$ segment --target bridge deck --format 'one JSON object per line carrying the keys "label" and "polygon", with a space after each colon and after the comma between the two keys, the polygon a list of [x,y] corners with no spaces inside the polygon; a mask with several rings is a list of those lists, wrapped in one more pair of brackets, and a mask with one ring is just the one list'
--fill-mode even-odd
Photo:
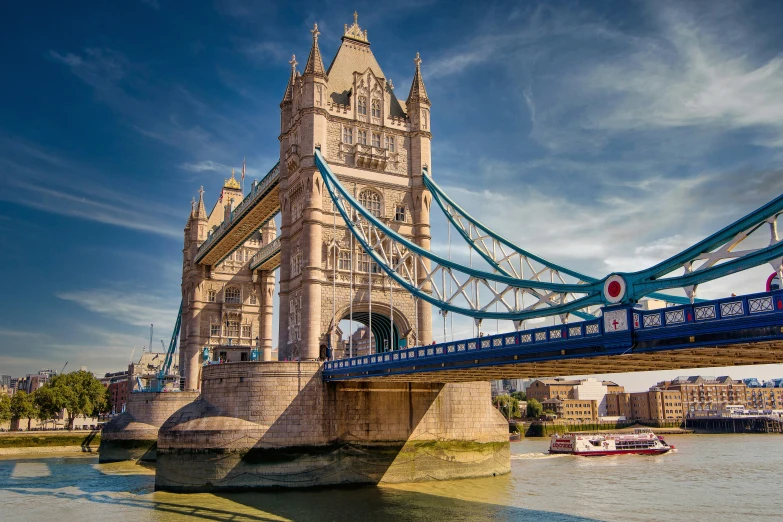
{"label": "bridge deck", "polygon": [[279,163],[260,182],[254,183],[249,194],[245,198],[231,213],[228,218],[207,239],[200,247],[195,258],[196,263],[209,266],[213,266],[219,263],[245,242],[252,234],[273,218],[280,211],[279,192]]}
{"label": "bridge deck", "polygon": [[607,308],[598,320],[503,334],[327,362],[324,368],[324,380],[377,380],[409,382],[455,382],[564,375],[578,375],[778,363],[783,362],[783,292],[777,291],[650,311],[643,311],[630,308]]}

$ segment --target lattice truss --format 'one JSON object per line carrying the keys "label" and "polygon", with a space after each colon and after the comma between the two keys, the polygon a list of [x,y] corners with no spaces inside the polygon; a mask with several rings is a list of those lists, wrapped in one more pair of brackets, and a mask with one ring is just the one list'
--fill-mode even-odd
{"label": "lattice truss", "polygon": [[632,296],[643,295],[652,291],[669,288],[682,288],[689,297],[696,296],[697,285],[754,267],[769,263],[779,275],[783,270],[783,242],[780,237],[778,225],[783,213],[783,195],[722,230],[679,254],[648,269],[632,274],[634,286]]}
{"label": "lattice truss", "polygon": [[[512,274],[490,267],[490,271],[464,266],[436,255],[414,244],[387,227],[378,219],[360,205],[341,185],[317,151],[317,162],[332,200],[352,233],[365,251],[383,271],[416,297],[426,300],[442,310],[458,313],[480,319],[501,319],[519,321],[531,318],[570,313],[601,302],[600,287],[597,283],[587,284],[580,280],[569,282],[555,269],[535,267],[533,258],[523,262],[528,264]],[[531,279],[523,279],[515,276],[523,271],[531,273]]]}

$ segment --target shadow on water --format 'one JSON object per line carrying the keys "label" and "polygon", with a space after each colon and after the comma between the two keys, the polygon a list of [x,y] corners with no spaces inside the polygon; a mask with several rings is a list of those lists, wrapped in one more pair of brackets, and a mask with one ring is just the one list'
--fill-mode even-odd
{"label": "shadow on water", "polygon": [[[78,504],[80,511],[87,519],[98,518],[97,513],[112,510],[114,520],[133,519],[151,514],[162,520],[196,519],[207,520],[239,520],[262,521],[287,519],[297,521],[322,520],[428,520],[525,520],[575,522],[589,521],[594,519],[523,508],[382,487],[327,488],[303,491],[281,491],[257,493],[194,494],[185,495],[153,491],[154,478],[149,467],[127,465],[110,469],[97,466],[95,458],[58,457],[45,459],[21,459],[0,461],[0,499],[4,502],[3,495],[15,495],[27,500],[25,504],[49,505],[53,514],[64,505]],[[33,464],[34,476],[22,476],[14,470],[19,465]],[[92,516],[87,503],[95,504],[96,516]],[[469,487],[473,481],[467,481],[464,486]],[[461,480],[450,484],[459,485]]]}

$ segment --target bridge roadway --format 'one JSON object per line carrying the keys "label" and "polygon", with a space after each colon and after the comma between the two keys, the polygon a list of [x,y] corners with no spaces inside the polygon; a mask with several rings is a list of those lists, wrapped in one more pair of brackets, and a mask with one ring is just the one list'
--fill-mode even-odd
{"label": "bridge roadway", "polygon": [[[199,248],[195,258],[196,263],[209,266],[213,266],[218,264],[246,241],[256,231],[273,218],[280,211],[279,188],[279,161],[260,182],[254,182],[249,193],[237,207],[232,210],[228,216],[215,231],[211,233]],[[278,266],[279,264],[279,241],[278,243]]]}
{"label": "bridge roadway", "polygon": [[326,381],[354,380],[358,381],[439,382],[464,382],[503,379],[596,374],[779,363],[783,362],[783,290],[647,311],[626,307],[606,307],[600,319],[457,341],[327,362],[322,373]]}

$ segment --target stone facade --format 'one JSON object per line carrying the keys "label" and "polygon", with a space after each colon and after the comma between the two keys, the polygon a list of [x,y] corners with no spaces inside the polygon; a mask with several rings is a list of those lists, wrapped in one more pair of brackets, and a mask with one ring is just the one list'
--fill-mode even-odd
{"label": "stone facade", "polygon": [[204,371],[203,393],[199,400],[175,413],[160,430],[156,479],[156,489],[187,491],[273,487],[304,487],[356,483],[387,483],[488,476],[510,472],[508,426],[501,414],[491,406],[489,383],[441,384],[363,383],[323,383],[319,362],[269,362],[208,366]]}
{"label": "stone facade", "polygon": [[[353,312],[354,320],[366,325],[373,314],[380,320],[371,324],[376,337],[394,346],[400,339],[427,345],[431,340],[431,305],[416,301],[398,286],[390,288],[390,278],[374,271],[358,243],[354,241],[332,203],[314,161],[314,151],[318,147],[341,182],[385,224],[428,250],[430,241],[429,212],[431,196],[422,183],[422,169],[431,168],[430,147],[430,103],[422,82],[418,56],[413,84],[406,102],[397,99],[391,82],[384,75],[372,53],[367,37],[355,18],[352,26],[346,26],[341,45],[328,70],[324,68],[319,48],[317,25],[313,32],[313,44],[302,74],[297,70],[295,58],[281,107],[280,166],[281,245],[279,359],[324,360],[328,346],[337,347],[337,324]],[[385,327],[393,316],[394,334]]]}
{"label": "stone facade", "polygon": [[104,426],[102,430],[99,461],[103,463],[128,460],[139,460],[154,461],[156,457],[155,451],[159,429],[170,416],[185,406],[193,402],[199,395],[195,392],[137,392],[129,395],[124,413],[115,417]]}

